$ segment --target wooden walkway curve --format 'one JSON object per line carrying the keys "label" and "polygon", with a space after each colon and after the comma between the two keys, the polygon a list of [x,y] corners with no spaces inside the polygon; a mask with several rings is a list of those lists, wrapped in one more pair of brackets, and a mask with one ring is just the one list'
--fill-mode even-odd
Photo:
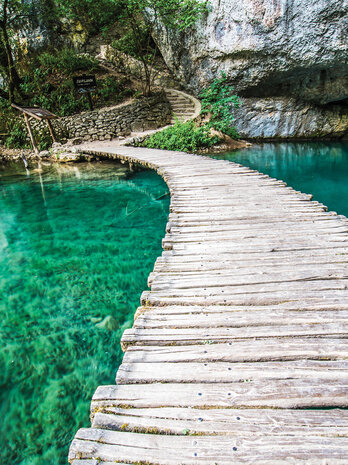
{"label": "wooden walkway curve", "polygon": [[125,331],[121,344],[126,354],[117,374],[117,385],[99,387],[93,397],[91,409],[92,427],[79,430],[71,444],[69,458],[72,465],[150,464],[173,465],[277,464],[348,465],[348,345],[347,332],[348,310],[348,219],[331,212],[307,195],[295,191],[284,183],[237,164],[184,153],[122,147],[113,148],[112,143],[97,143],[92,150],[157,169],[171,190],[171,204],[166,236],[163,241],[164,250],[148,280],[152,290],[143,293],[133,328]]}

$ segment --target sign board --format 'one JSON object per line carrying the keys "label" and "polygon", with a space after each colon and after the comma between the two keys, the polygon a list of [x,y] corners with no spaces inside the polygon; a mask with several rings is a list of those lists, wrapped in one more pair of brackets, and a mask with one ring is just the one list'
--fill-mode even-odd
{"label": "sign board", "polygon": [[81,76],[77,76],[73,77],[73,80],[75,88],[79,93],[87,93],[96,91],[97,87],[97,85],[95,75],[83,75]]}
{"label": "sign board", "polygon": [[11,105],[11,106],[29,116],[39,120],[46,120],[55,119],[59,118],[56,115],[49,111],[41,108],[33,107],[24,107],[14,104]]}
{"label": "sign board", "polygon": [[34,135],[32,128],[30,124],[30,119],[34,118],[38,120],[45,120],[49,129],[53,142],[57,142],[52,124],[50,120],[59,118],[56,115],[49,111],[42,108],[30,107],[25,107],[14,104],[10,105],[17,110],[22,111],[29,135],[31,141],[35,152],[37,153],[39,152]]}

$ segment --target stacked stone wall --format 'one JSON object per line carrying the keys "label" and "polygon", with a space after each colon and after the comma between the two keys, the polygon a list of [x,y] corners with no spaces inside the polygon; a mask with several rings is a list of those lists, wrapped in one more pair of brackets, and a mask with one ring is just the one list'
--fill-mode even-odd
{"label": "stacked stone wall", "polygon": [[[129,135],[132,132],[140,132],[161,127],[170,124],[172,112],[170,105],[164,93],[160,93],[151,97],[141,99],[131,103],[110,108],[106,108],[88,111],[75,115],[61,118],[52,121],[53,126],[58,140],[71,139],[79,139],[83,141],[108,140],[117,137]],[[47,127],[45,122],[33,121],[32,125],[35,134],[47,133]]]}

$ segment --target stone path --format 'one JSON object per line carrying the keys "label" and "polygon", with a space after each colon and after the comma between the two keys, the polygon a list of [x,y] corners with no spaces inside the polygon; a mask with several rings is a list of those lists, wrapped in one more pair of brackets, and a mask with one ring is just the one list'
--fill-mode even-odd
{"label": "stone path", "polygon": [[348,302],[348,219],[331,212],[307,195],[295,191],[281,182],[236,164],[183,153],[121,147],[114,147],[112,143],[98,143],[88,149],[154,168],[167,182],[171,192],[171,204],[167,233],[163,241],[164,250],[149,278],[150,290],[143,293],[133,328],[125,331],[121,342],[126,354],[116,376],[116,385],[98,387],[92,401],[92,427],[79,429],[70,447],[69,461],[74,465],[109,465],[113,463],[179,465],[207,464],[212,465],[243,464],[276,465],[280,464],[343,465],[348,464],[348,410],[347,370],[348,342],[347,336]]}

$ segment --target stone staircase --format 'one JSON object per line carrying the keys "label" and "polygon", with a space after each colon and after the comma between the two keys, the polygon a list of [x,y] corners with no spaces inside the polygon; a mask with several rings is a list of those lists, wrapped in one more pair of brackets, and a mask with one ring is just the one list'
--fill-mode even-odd
{"label": "stone staircase", "polygon": [[[200,114],[201,108],[201,104],[199,100],[192,96],[174,88],[179,84],[174,82],[170,76],[164,72],[163,73],[159,73],[154,83],[158,87],[163,88],[171,105],[173,112],[173,117],[170,124],[175,124],[176,117],[179,121],[183,122],[194,119]],[[99,65],[110,73],[119,72],[120,63],[115,64],[115,57],[113,49],[109,46],[105,45],[101,45],[99,54],[94,57],[99,61]],[[139,61],[125,55],[124,55],[122,59],[123,66],[125,66],[129,73],[133,74],[138,77],[142,75],[142,65]]]}
{"label": "stone staircase", "polygon": [[173,117],[170,123],[174,124],[177,117],[178,121],[184,122],[197,117],[200,113],[201,109],[201,105],[198,99],[190,95],[178,90],[174,89],[165,89],[166,95],[169,101],[172,108],[173,113]]}

